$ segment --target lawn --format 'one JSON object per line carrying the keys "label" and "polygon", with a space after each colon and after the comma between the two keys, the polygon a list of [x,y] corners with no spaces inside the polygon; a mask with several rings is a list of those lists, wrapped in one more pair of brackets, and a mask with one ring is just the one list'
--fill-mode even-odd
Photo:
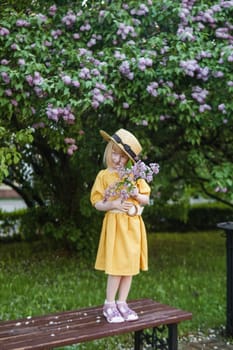
{"label": "lawn", "polygon": [[[225,325],[226,302],[225,289],[226,282],[225,239],[222,232],[218,231],[190,233],[154,233],[148,235],[149,251],[149,271],[141,273],[134,278],[130,295],[130,299],[141,298],[151,298],[160,302],[193,312],[193,321],[185,321],[179,325],[179,334],[184,335],[201,331],[206,332],[210,329],[218,329]],[[48,241],[42,242],[38,241],[31,243],[0,243],[0,298],[1,302],[0,319],[5,320],[78,308],[91,305],[102,305],[105,295],[105,287],[106,277],[103,273],[93,270],[94,258],[87,262],[82,259],[77,253],[70,253],[59,247],[54,248]],[[127,335],[122,337],[100,340],[91,344],[86,343],[79,346],[66,347],[66,349],[126,349],[130,349],[131,336]]]}

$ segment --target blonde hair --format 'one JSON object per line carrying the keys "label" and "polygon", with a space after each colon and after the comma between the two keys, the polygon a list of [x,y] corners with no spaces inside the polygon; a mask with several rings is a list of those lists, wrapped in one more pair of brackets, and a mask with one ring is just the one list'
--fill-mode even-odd
{"label": "blonde hair", "polygon": [[106,167],[112,167],[112,152],[114,151],[120,154],[123,154],[127,156],[128,158],[128,155],[124,152],[123,152],[121,148],[114,143],[114,142],[110,140],[107,145],[105,149],[103,158],[103,162]]}

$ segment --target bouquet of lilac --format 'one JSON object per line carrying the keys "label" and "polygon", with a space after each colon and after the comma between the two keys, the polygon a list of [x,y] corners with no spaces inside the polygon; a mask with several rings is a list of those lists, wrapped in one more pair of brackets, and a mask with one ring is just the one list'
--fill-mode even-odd
{"label": "bouquet of lilac", "polygon": [[120,180],[107,188],[105,192],[104,201],[105,201],[112,197],[118,197],[122,199],[122,201],[127,200],[130,196],[130,194],[134,189],[136,185],[136,181],[139,179],[143,179],[148,183],[152,182],[154,175],[157,175],[159,172],[159,165],[156,163],[151,163],[147,166],[143,161],[139,160],[133,165],[129,168],[120,168],[118,169]]}

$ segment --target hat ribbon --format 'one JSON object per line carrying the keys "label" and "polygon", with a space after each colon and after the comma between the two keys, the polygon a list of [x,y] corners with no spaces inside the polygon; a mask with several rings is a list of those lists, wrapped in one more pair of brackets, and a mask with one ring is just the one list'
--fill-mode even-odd
{"label": "hat ribbon", "polygon": [[112,137],[117,143],[121,144],[126,152],[135,160],[136,160],[137,156],[133,151],[129,145],[128,144],[124,144],[121,139],[117,134],[113,134],[115,135],[112,135]]}

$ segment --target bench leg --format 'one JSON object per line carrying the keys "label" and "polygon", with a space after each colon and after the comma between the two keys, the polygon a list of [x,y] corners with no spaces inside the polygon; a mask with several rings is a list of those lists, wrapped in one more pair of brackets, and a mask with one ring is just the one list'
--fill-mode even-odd
{"label": "bench leg", "polygon": [[134,339],[134,350],[143,350],[143,344],[151,345],[151,349],[156,350],[178,350],[178,337],[177,324],[170,324],[172,325],[167,325],[168,334],[167,338],[161,338],[161,334],[163,333],[166,328],[165,326],[163,327],[156,327],[151,330],[151,333],[145,332],[143,330],[137,331],[135,332]]}
{"label": "bench leg", "polygon": [[178,335],[177,324],[170,324],[172,325],[168,325],[168,349],[171,350],[178,350]]}
{"label": "bench leg", "polygon": [[142,350],[143,348],[143,343],[142,339],[143,331],[139,330],[141,331],[136,331],[134,335],[134,350]]}

